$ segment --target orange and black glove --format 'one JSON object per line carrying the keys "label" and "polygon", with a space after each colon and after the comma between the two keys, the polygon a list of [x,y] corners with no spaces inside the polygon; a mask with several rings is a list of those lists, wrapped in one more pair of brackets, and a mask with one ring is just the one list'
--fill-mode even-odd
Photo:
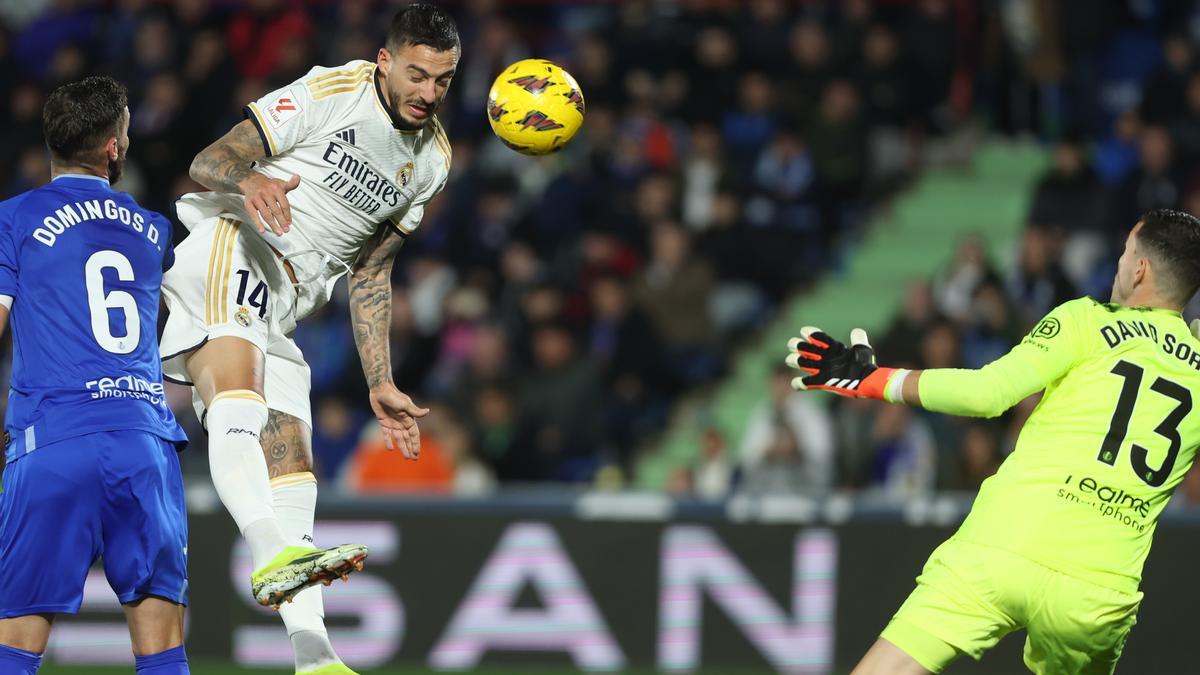
{"label": "orange and black glove", "polygon": [[849,346],[832,338],[818,328],[807,326],[801,329],[801,336],[790,339],[788,345],[790,353],[786,360],[787,365],[806,374],[792,379],[792,388],[799,390],[823,390],[851,398],[872,398],[899,402],[899,391],[889,392],[889,385],[897,374],[907,374],[905,370],[876,366],[874,350],[868,342],[866,332],[860,328],[852,329]]}

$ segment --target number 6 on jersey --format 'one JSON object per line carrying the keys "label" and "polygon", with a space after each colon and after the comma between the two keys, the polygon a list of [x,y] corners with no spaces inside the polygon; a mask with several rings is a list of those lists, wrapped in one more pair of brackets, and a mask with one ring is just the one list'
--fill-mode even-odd
{"label": "number 6 on jersey", "polygon": [[[140,341],[140,316],[134,297],[126,291],[116,290],[106,293],[104,286],[103,269],[108,268],[115,269],[118,281],[134,281],[133,266],[126,256],[114,250],[101,250],[91,255],[85,263],[85,277],[92,331],[98,345],[107,351],[116,354],[128,354],[136,349]],[[112,335],[109,310],[117,310],[122,313],[126,333],[120,337]]]}

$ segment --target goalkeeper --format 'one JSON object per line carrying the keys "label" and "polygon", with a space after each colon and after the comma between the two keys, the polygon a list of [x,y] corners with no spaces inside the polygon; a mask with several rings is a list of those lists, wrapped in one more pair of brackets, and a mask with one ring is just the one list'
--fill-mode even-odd
{"label": "goalkeeper", "polygon": [[1200,413],[1191,393],[1200,391],[1200,346],[1180,312],[1200,286],[1200,220],[1170,209],[1147,212],[1127,237],[1108,305],[1084,297],[1056,307],[1009,353],[981,369],[904,370],[878,367],[863,330],[853,330],[849,347],[810,326],[789,343],[788,365],[805,373],[792,382],[796,389],[827,390],[844,396],[875,398],[963,416],[995,417],[1036,391],[1046,392],[998,472],[983,483],[973,507],[958,531],[931,554],[912,592],[855,669],[854,675],[940,672],[964,653],[977,660],[1010,631],[1027,628],[1023,661],[1036,674],[1112,673],[1136,618],[1141,575],[1159,514],[1191,465],[1200,442]]}

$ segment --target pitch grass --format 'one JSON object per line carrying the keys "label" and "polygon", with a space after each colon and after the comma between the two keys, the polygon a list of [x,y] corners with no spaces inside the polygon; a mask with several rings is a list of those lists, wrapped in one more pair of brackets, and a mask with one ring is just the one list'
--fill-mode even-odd
{"label": "pitch grass", "polygon": [[[295,675],[293,670],[265,669],[247,669],[228,664],[199,662],[190,665],[191,675]],[[52,664],[43,665],[39,671],[39,675],[128,675],[133,671],[132,661],[129,666],[119,667],[71,666]],[[531,668],[510,669],[500,668],[482,668],[471,672],[487,675],[572,675],[580,671]],[[359,671],[363,675],[432,675],[446,671],[434,671],[418,666]],[[762,675],[765,671],[741,671],[733,672],[722,670],[719,675]],[[661,671],[635,670],[621,672],[625,675],[654,675]],[[716,675],[717,671],[699,671],[701,675]]]}
{"label": "pitch grass", "polygon": [[[228,664],[199,662],[190,664],[190,672],[194,675],[293,675],[293,670],[242,668]],[[39,670],[39,675],[129,675],[133,670],[132,661],[129,666],[122,667],[72,666],[50,664],[42,666]],[[364,671],[358,671],[363,675],[424,675],[435,672],[419,667],[412,668],[398,668]],[[494,675],[516,675],[518,671],[495,671]]]}
{"label": "pitch grass", "polygon": [[[190,665],[191,675],[294,675],[294,670],[243,668],[228,664],[198,662]],[[55,665],[45,665],[39,669],[39,675],[128,675],[133,671],[132,663],[126,667],[95,667]],[[362,675],[425,675],[437,672],[420,667],[401,667],[375,670],[358,671]],[[523,668],[522,670],[487,670],[475,671],[489,675],[556,675],[555,671],[531,671]]]}

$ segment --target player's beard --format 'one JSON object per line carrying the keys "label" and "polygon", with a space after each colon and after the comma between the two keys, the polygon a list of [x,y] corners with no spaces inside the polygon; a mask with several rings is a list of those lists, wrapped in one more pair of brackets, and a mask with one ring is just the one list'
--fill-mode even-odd
{"label": "player's beard", "polygon": [[426,123],[416,123],[410,122],[401,115],[397,114],[395,121],[395,126],[402,131],[419,131],[423,129]]}
{"label": "player's beard", "polygon": [[[426,107],[427,113],[423,120],[419,122],[413,122],[406,118],[400,110],[396,111],[394,122],[398,128],[407,131],[420,131],[429,123],[440,106],[440,100]],[[402,104],[407,106],[407,103]]]}
{"label": "player's beard", "polygon": [[119,181],[123,174],[123,170],[126,158],[123,152],[117,159],[108,163],[107,172],[110,184],[115,184]]}

